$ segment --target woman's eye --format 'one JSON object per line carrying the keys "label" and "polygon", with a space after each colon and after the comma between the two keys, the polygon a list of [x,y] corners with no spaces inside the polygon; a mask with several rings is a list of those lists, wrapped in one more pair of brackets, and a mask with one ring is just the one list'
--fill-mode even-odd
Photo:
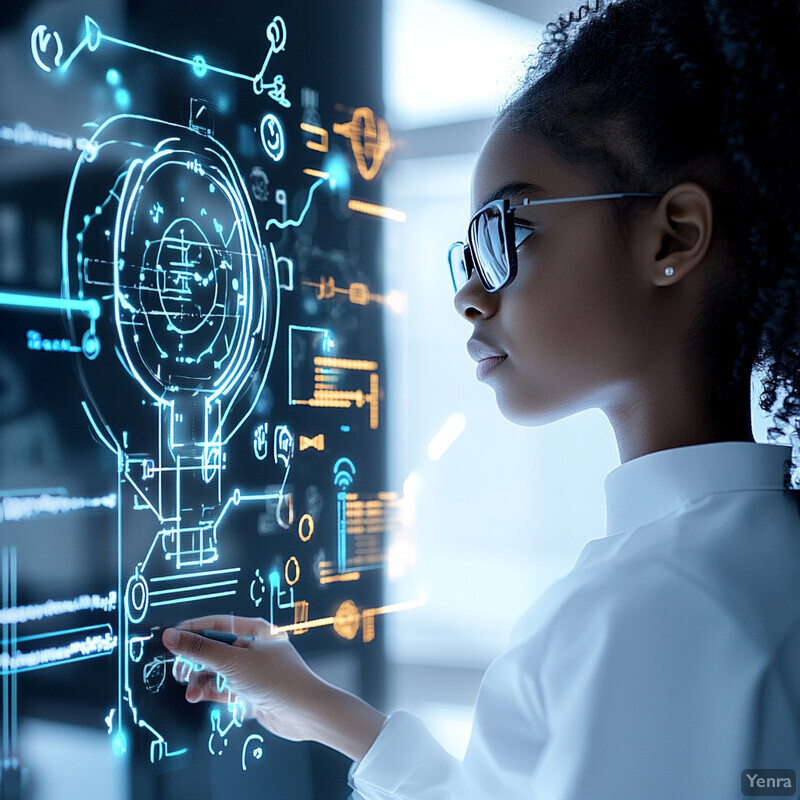
{"label": "woman's eye", "polygon": [[527,226],[515,226],[515,247],[519,247],[528,239],[536,234],[535,229]]}

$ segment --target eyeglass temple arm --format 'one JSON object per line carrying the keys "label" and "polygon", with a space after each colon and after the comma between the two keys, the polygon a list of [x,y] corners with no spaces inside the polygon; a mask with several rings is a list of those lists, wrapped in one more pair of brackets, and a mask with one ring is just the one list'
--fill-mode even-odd
{"label": "eyeglass temple arm", "polygon": [[661,194],[655,193],[626,192],[628,193],[618,193],[594,195],[578,197],[562,198],[539,200],[530,201],[526,197],[520,206],[512,206],[512,208],[530,206],[535,205],[585,201],[603,199],[612,199],[626,197],[661,197]]}

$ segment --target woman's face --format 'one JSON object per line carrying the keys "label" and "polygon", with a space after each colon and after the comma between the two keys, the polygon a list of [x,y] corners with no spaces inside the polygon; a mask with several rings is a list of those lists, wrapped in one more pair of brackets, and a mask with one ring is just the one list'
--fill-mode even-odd
{"label": "woman's face", "polygon": [[[476,272],[455,296],[456,310],[474,325],[470,354],[477,360],[488,351],[506,355],[504,360],[485,363],[494,367],[480,378],[493,387],[500,410],[509,420],[526,425],[541,425],[591,407],[609,408],[621,403],[629,393],[631,376],[644,371],[651,337],[648,316],[657,288],[649,280],[637,280],[627,243],[622,241],[612,224],[612,199],[538,206],[518,212],[518,216],[535,224],[535,232],[518,249],[518,272],[512,283],[494,294],[485,291]],[[522,204],[524,197],[532,200],[589,195],[606,191],[560,161],[550,149],[500,123],[484,145],[473,172],[471,200],[473,213],[492,198],[508,197],[512,204]],[[487,346],[482,354],[475,342]]]}

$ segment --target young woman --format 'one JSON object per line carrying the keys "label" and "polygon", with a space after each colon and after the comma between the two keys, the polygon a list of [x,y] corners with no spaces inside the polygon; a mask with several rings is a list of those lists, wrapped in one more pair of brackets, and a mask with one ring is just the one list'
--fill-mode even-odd
{"label": "young woman", "polygon": [[[222,674],[266,728],[289,739],[317,739],[355,760],[350,782],[363,798],[602,800],[730,800],[775,787],[788,794],[789,770],[800,771],[800,517],[791,481],[791,446],[754,443],[750,423],[750,376],[754,366],[766,371],[761,407],[772,411],[780,391],[786,393],[775,419],[789,427],[800,401],[800,234],[798,180],[800,9],[796,0],[596,0],[550,26],[527,80],[500,114],[475,166],[467,241],[449,252],[458,312],[474,326],[467,350],[478,363],[478,377],[493,386],[501,413],[520,424],[540,425],[588,408],[602,408],[614,427],[622,463],[606,479],[607,533],[586,546],[571,573],[551,587],[517,624],[510,648],[488,668],[477,699],[472,736],[463,763],[447,755],[416,718],[402,711],[387,716],[313,675],[285,637],[273,636],[264,621],[234,618],[234,631],[258,641],[229,645],[196,636],[191,629],[230,629],[231,617],[204,617],[163,633],[167,648]],[[185,695],[189,701],[218,700],[212,672],[191,673]]]}

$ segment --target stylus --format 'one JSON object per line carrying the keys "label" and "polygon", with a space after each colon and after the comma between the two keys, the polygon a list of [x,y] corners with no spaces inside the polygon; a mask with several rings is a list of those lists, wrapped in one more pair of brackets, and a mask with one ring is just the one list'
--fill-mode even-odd
{"label": "stylus", "polygon": [[254,636],[238,636],[234,633],[230,632],[225,632],[206,629],[201,631],[195,631],[193,632],[206,638],[222,642],[228,644],[232,644],[238,641],[254,641],[258,638]]}

